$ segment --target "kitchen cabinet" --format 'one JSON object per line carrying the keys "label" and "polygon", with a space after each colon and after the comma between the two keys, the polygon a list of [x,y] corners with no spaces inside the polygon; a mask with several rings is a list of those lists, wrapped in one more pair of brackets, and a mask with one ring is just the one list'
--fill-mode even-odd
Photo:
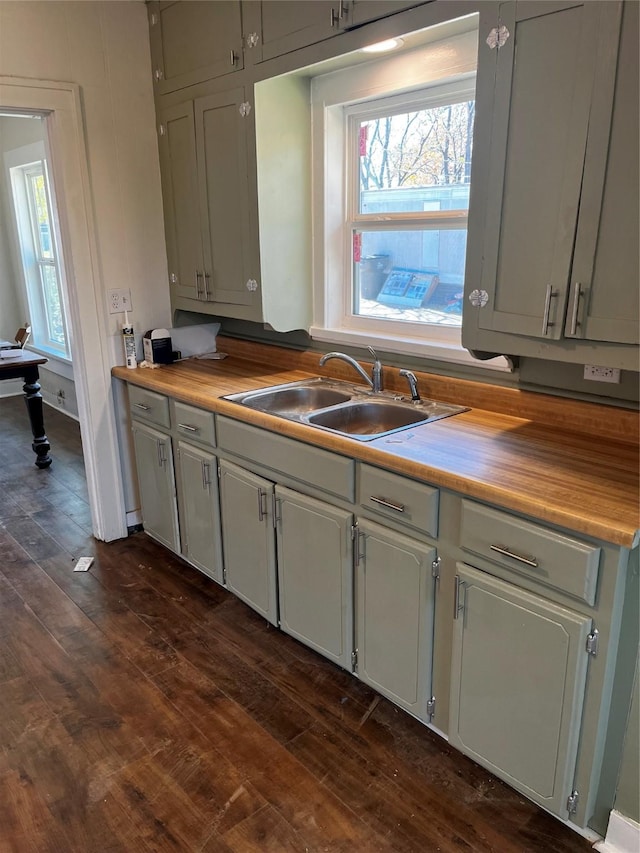
{"label": "kitchen cabinet", "polygon": [[179,552],[179,534],[171,437],[165,433],[138,421],[134,421],[132,427],[143,521],[146,532],[174,552]]}
{"label": "kitchen cabinet", "polygon": [[434,710],[431,700],[431,669],[433,650],[433,617],[435,581],[432,572],[437,553],[434,548],[375,523],[359,518],[357,526],[355,556],[356,648],[356,670],[359,678],[423,721],[429,721]]}
{"label": "kitchen cabinet", "polygon": [[591,630],[591,618],[558,605],[460,563],[456,579],[458,590],[455,611],[449,738],[451,744],[561,818],[567,819],[572,812],[572,795],[588,663],[587,639]]}
{"label": "kitchen cabinet", "polygon": [[[637,4],[625,3],[625,25],[618,55],[622,3],[534,3],[512,2],[499,5],[499,18],[492,23],[482,9],[470,212],[462,343],[473,351],[524,355],[637,369],[638,343],[637,171],[638,127],[637,23],[633,24]],[[582,340],[601,344],[581,346]]]}
{"label": "kitchen cabinet", "polygon": [[[271,622],[341,666],[351,669],[352,635],[352,512],[322,499],[323,493],[352,493],[352,462],[334,454],[221,417],[218,422],[220,447],[233,456],[220,462],[220,491],[225,571],[227,587]],[[300,478],[315,494],[308,495],[278,481],[294,482],[291,477]]]}
{"label": "kitchen cabinet", "polygon": [[330,38],[349,29],[422,4],[425,0],[339,0],[319,0],[293,3],[288,0],[266,0],[266,2],[250,2],[243,5],[243,18],[246,32],[245,41],[248,61],[259,63]]}
{"label": "kitchen cabinet", "polygon": [[351,534],[353,517],[350,512],[281,486],[276,486],[276,521],[280,615],[281,629],[344,668],[351,669],[351,655],[353,647],[352,540]]}
{"label": "kitchen cabinet", "polygon": [[226,586],[235,594],[274,625],[278,625],[278,614],[274,525],[274,487],[273,483],[226,460],[220,460],[220,485],[221,517]]}
{"label": "kitchen cabinet", "polygon": [[161,95],[242,69],[243,65],[241,0],[179,0],[175,2],[159,2],[153,0],[147,4],[148,11],[154,85],[156,94]]}
{"label": "kitchen cabinet", "polygon": [[182,537],[182,553],[189,562],[201,571],[219,583],[223,582],[221,548],[219,496],[217,469],[217,458],[213,453],[179,440],[177,447],[178,495],[180,526]]}
{"label": "kitchen cabinet", "polygon": [[173,308],[251,319],[261,319],[261,298],[258,282],[259,256],[254,216],[250,213],[250,186],[247,138],[253,131],[252,108],[243,87],[171,105],[160,110],[159,140],[170,285]]}

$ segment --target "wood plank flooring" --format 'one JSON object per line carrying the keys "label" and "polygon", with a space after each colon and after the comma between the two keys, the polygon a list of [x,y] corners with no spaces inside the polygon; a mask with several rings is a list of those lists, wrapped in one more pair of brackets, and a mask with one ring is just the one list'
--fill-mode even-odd
{"label": "wood plank flooring", "polygon": [[[73,421],[47,408],[45,414],[54,462],[46,471],[35,468],[23,400],[0,400],[0,853],[112,853],[162,851],[217,853],[416,853],[478,851],[567,853],[590,850],[589,843],[455,751],[440,738],[352,677],[268,624],[244,604],[140,533],[113,544],[98,543],[92,538],[78,427]],[[78,556],[96,558],[89,573],[72,573]]]}

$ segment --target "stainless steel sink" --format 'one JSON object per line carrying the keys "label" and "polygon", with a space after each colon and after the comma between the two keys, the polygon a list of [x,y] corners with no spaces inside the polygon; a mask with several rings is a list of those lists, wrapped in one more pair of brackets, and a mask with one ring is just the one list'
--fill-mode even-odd
{"label": "stainless steel sink", "polygon": [[310,424],[346,434],[358,436],[374,437],[434,419],[422,409],[415,408],[408,403],[370,400],[365,402],[355,402],[308,415],[305,419]]}
{"label": "stainless steel sink", "polygon": [[348,401],[353,397],[351,393],[319,385],[306,385],[289,387],[279,387],[245,395],[242,401],[243,405],[251,408],[285,417],[293,415],[299,415]]}
{"label": "stainless steel sink", "polygon": [[402,396],[387,392],[374,393],[367,388],[339,380],[318,378],[311,380],[296,382],[238,394],[228,395],[223,398],[249,408],[363,441],[367,441],[467,411],[465,407],[424,400],[414,402]]}

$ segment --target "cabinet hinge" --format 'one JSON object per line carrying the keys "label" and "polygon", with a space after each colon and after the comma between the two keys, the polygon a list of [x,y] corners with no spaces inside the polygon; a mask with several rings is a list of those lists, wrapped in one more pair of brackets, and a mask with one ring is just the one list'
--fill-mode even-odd
{"label": "cabinet hinge", "polygon": [[491,29],[486,39],[486,42],[491,49],[500,49],[507,41],[510,35],[509,31],[505,25],[502,25]]}
{"label": "cabinet hinge", "polygon": [[357,668],[358,660],[358,649],[354,649],[351,654],[351,664],[352,672],[355,672]]}
{"label": "cabinet hinge", "polygon": [[436,706],[436,699],[434,695],[427,701],[426,706],[427,714],[431,720],[435,716]]}
{"label": "cabinet hinge", "polygon": [[165,125],[161,123],[158,127],[158,133],[161,137],[165,135],[166,131]]}
{"label": "cabinet hinge", "polygon": [[575,814],[577,811],[579,799],[579,794],[578,790],[573,790],[567,799],[567,810],[570,816],[571,815]]}
{"label": "cabinet hinge", "polygon": [[440,575],[441,558],[437,556],[437,558],[433,560],[431,565],[432,575],[433,579],[439,579]]}
{"label": "cabinet hinge", "polygon": [[594,657],[597,656],[598,651],[599,639],[599,634],[598,630],[594,628],[592,632],[587,636],[586,643],[586,652]]}

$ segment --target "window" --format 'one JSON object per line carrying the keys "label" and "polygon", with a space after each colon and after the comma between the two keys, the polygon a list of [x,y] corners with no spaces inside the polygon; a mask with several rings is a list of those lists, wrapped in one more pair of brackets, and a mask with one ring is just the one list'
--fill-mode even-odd
{"label": "window", "polygon": [[42,158],[10,168],[11,183],[21,260],[25,280],[32,330],[32,342],[35,347],[62,358],[70,359],[60,280],[60,270],[53,226],[51,198],[46,166],[46,159]]}
{"label": "window", "polygon": [[466,20],[466,31],[397,55],[315,77],[312,82],[313,234],[314,322],[309,332],[318,340],[362,346],[370,344],[392,352],[478,364],[461,346],[462,301],[470,185],[477,48],[476,17]]}

